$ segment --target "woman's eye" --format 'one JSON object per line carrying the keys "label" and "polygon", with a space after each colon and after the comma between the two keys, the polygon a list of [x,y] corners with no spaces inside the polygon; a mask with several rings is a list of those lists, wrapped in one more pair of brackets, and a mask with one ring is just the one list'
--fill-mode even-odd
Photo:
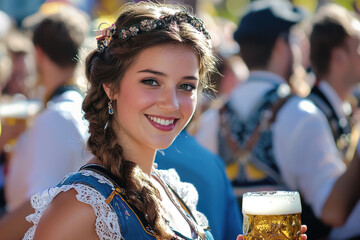
{"label": "woman's eye", "polygon": [[178,87],[181,89],[187,91],[191,91],[196,89],[196,87],[194,85],[190,84],[183,84]]}
{"label": "woman's eye", "polygon": [[143,84],[150,86],[158,86],[159,85],[157,81],[154,79],[145,79],[141,81]]}

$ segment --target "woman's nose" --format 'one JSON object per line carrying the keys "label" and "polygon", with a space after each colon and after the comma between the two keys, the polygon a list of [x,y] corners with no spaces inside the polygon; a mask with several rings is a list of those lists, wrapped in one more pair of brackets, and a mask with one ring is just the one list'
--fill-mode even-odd
{"label": "woman's nose", "polygon": [[164,89],[161,94],[160,102],[159,103],[159,107],[164,109],[173,111],[178,109],[179,107],[179,103],[177,94],[176,89]]}

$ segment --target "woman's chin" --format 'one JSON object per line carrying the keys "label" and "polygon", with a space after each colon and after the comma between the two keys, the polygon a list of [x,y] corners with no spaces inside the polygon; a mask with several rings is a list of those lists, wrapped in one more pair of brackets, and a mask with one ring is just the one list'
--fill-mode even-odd
{"label": "woman's chin", "polygon": [[163,150],[171,146],[172,143],[174,142],[175,138],[170,141],[165,142],[161,143],[159,143],[157,147],[156,148],[156,149],[161,150]]}

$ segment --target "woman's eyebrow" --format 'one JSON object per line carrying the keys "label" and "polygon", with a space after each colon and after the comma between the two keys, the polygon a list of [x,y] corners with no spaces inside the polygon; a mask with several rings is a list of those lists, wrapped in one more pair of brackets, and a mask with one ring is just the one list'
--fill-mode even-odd
{"label": "woman's eyebrow", "polygon": [[151,73],[157,75],[164,76],[168,76],[164,73],[149,69],[146,69],[138,71],[138,73]]}
{"label": "woman's eyebrow", "polygon": [[[146,69],[138,71],[138,73],[151,73],[157,75],[166,77],[167,75],[165,73],[149,69]],[[194,76],[184,76],[183,79],[192,80],[196,80],[197,82],[198,78]]]}

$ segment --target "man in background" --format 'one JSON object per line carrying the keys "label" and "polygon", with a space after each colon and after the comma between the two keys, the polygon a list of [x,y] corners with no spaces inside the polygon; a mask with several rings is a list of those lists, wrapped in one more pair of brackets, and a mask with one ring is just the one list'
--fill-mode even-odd
{"label": "man in background", "polygon": [[242,84],[234,89],[228,102],[221,109],[212,109],[204,114],[196,137],[200,143],[215,153],[219,154],[226,163],[228,172],[238,197],[241,199],[243,193],[249,191],[274,190],[295,190],[300,192],[303,202],[302,222],[310,227],[307,233],[309,239],[319,239],[328,235],[331,229],[344,225],[350,227],[351,231],[342,231],[341,239],[359,236],[358,222],[348,217],[351,212],[357,213],[356,203],[360,196],[360,190],[357,186],[360,179],[360,162],[357,152],[348,169],[343,162],[336,147],[326,117],[311,101],[291,94],[289,80],[293,72],[294,55],[292,49],[292,27],[304,18],[304,13],[288,1],[275,0],[271,1],[253,1],[243,17],[234,36],[240,47],[240,54],[250,71],[249,78]]}
{"label": "man in background", "polygon": [[83,119],[81,108],[83,97],[77,83],[75,72],[77,66],[79,50],[89,31],[89,17],[84,13],[69,5],[53,2],[55,3],[45,3],[37,13],[25,20],[25,25],[31,25],[33,34],[32,38],[35,48],[36,65],[39,81],[44,90],[43,102],[44,107],[32,124],[19,138],[12,154],[8,168],[8,172],[5,179],[5,191],[8,214],[3,217],[0,222],[1,239],[17,239],[21,238],[30,225],[24,218],[31,212],[30,199],[32,195],[58,183],[67,173],[78,170],[90,156],[85,149],[87,137],[87,125]]}

